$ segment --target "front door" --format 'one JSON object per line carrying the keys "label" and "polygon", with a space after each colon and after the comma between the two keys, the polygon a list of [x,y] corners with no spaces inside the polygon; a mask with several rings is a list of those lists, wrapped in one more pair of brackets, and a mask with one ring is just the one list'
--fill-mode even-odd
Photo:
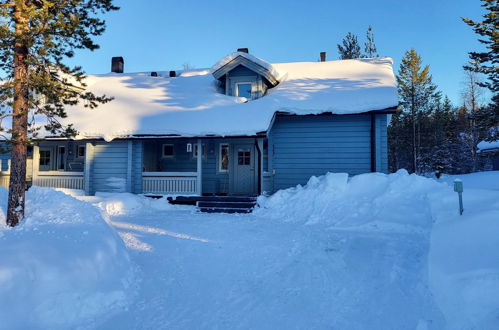
{"label": "front door", "polygon": [[53,152],[53,148],[48,148],[40,147],[39,152],[39,171],[48,171],[53,170],[52,163]]}
{"label": "front door", "polygon": [[234,171],[233,182],[233,194],[244,195],[256,195],[256,174],[254,154],[254,146],[251,144],[241,144],[239,145],[234,145],[233,152],[233,167]]}

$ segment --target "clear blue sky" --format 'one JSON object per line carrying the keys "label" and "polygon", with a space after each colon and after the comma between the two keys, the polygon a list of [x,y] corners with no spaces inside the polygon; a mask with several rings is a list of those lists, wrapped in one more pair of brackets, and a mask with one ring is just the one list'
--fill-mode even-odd
{"label": "clear blue sky", "polygon": [[467,52],[481,48],[476,35],[460,20],[461,16],[480,19],[483,11],[478,0],[417,0],[413,1],[395,0],[266,0],[241,1],[233,0],[174,0],[114,0],[122,9],[106,16],[108,27],[104,36],[97,38],[102,48],[94,52],[80,52],[70,63],[82,65],[87,73],[105,73],[110,71],[111,56],[124,56],[126,72],[181,69],[184,62],[198,68],[210,67],[222,57],[240,47],[248,47],[251,53],[270,62],[313,61],[318,59],[320,51],[326,51],[329,59],[338,59],[337,45],[348,32],[356,33],[363,44],[368,25],[372,25],[379,54],[394,58],[396,71],[405,51],[413,47],[420,53],[425,64],[429,64],[435,81],[441,90],[451,98],[454,103],[460,103],[461,82],[463,78],[462,66],[468,59]]}

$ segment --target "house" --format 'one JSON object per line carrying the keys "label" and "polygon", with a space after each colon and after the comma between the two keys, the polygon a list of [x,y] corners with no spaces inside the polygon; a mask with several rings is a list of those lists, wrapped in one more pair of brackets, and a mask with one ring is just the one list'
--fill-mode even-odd
{"label": "house", "polygon": [[[87,77],[88,88],[97,94],[113,96],[115,100],[94,110],[75,107],[69,109],[67,123],[74,123],[79,135],[72,139],[46,135],[43,141],[29,151],[28,176],[33,185],[80,189],[91,195],[98,191],[183,195],[258,195],[305,183],[313,175],[321,175],[327,172],[346,172],[352,175],[369,172],[387,172],[387,127],[389,115],[395,111],[398,102],[391,58],[381,58],[326,61],[322,55],[320,62],[269,63],[248,53],[247,49],[240,50],[223,58],[210,69],[137,73],[123,73],[123,58],[113,58],[112,73]],[[4,155],[0,183],[8,182],[8,155]]]}
{"label": "house", "polygon": [[[478,151],[482,157],[485,157],[490,159],[492,167],[492,170],[496,171],[499,170],[499,140],[494,140],[496,141],[482,141],[477,145]],[[495,131],[499,131],[499,129],[495,128]]]}

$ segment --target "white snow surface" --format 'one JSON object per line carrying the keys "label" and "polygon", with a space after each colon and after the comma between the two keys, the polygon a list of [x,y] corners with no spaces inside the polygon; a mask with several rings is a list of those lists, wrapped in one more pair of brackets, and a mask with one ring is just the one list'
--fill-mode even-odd
{"label": "white snow surface", "polygon": [[495,150],[499,149],[499,140],[495,140],[497,141],[481,141],[477,146],[479,150],[479,151],[484,152],[488,151]]}
{"label": "white snow surface", "polygon": [[[486,172],[455,176],[443,176],[439,181],[410,174],[403,170],[389,175],[375,173],[349,177],[338,172],[311,178],[308,184],[280,191],[272,196],[259,198],[260,207],[251,214],[238,215],[197,213],[194,207],[169,205],[164,198],[152,199],[125,193],[101,193],[90,197],[68,190],[89,207],[97,207],[125,242],[131,259],[140,268],[141,282],[136,296],[128,298],[121,311],[95,318],[94,329],[397,329],[499,329],[499,198],[499,172]],[[464,187],[464,215],[459,217],[457,197],[452,188],[454,179],[462,179]]]}
{"label": "white snow surface", "polygon": [[[269,91],[267,95],[259,99],[247,102],[245,98],[222,95],[217,90],[216,82],[209,69],[201,69],[184,72],[175,78],[169,78],[167,72],[159,72],[160,77],[151,77],[149,73],[137,73],[89,75],[86,82],[89,90],[99,95],[113,96],[114,100],[93,110],[86,109],[82,105],[68,109],[68,117],[63,123],[73,123],[80,134],[77,138],[103,138],[109,141],[115,138],[146,134],[177,134],[183,136],[196,136],[215,135],[220,136],[253,135],[268,129],[275,112],[280,111],[296,114],[317,114],[329,112],[337,114],[349,114],[384,109],[398,105],[395,79],[390,58],[343,60],[323,62],[302,62],[269,64],[274,72],[279,72],[281,83]],[[222,63],[234,56],[230,54]]]}
{"label": "white snow surface", "polygon": [[107,224],[98,208],[53,189],[33,187],[27,192],[26,217],[21,225],[13,229],[4,228],[7,190],[0,188],[0,278],[0,329],[56,329],[93,328],[98,320],[102,321],[118,310],[122,311],[126,309],[135,291],[134,286],[135,268],[122,241],[114,229]]}

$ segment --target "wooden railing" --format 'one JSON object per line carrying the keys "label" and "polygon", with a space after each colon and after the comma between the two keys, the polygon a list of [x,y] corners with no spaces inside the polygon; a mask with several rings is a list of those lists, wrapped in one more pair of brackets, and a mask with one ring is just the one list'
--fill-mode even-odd
{"label": "wooden railing", "polygon": [[197,194],[197,172],[142,172],[142,193],[159,194]]}
{"label": "wooden railing", "polygon": [[37,172],[33,177],[33,185],[35,186],[57,188],[77,189],[82,190],[84,189],[84,172],[70,172],[48,171]]}

